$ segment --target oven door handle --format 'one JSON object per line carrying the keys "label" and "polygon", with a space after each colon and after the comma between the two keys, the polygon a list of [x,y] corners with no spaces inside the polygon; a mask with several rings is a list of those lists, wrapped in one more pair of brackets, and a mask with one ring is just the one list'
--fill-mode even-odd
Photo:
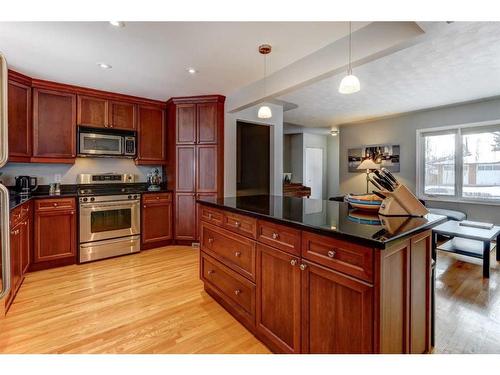
{"label": "oven door handle", "polygon": [[80,204],[80,208],[89,209],[113,208],[121,207],[124,208],[131,208],[135,206],[139,205],[140,202],[138,200],[136,201],[126,201],[130,203],[122,203],[124,202],[113,204],[108,203],[104,204],[94,203]]}

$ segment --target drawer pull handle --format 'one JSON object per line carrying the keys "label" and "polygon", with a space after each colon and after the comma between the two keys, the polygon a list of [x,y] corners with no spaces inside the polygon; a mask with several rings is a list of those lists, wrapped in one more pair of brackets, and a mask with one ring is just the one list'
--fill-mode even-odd
{"label": "drawer pull handle", "polygon": [[161,198],[158,196],[157,195],[156,200],[159,200]]}
{"label": "drawer pull handle", "polygon": [[53,203],[53,206],[56,207],[59,205],[57,203]]}
{"label": "drawer pull handle", "polygon": [[241,292],[239,289],[237,289],[234,291],[235,295],[237,295],[238,296]]}
{"label": "drawer pull handle", "polygon": [[214,238],[208,238],[209,245],[210,243],[211,245],[214,241]]}
{"label": "drawer pull handle", "polygon": [[241,225],[242,224],[238,221],[236,221],[235,224],[235,226],[239,228]]}
{"label": "drawer pull handle", "polygon": [[298,261],[296,259],[292,259],[290,262],[291,265],[294,266],[296,265]]}
{"label": "drawer pull handle", "polygon": [[208,272],[208,275],[214,274],[216,272],[213,270],[208,270],[207,274]]}
{"label": "drawer pull handle", "polygon": [[272,238],[276,240],[277,239],[279,238],[279,234],[275,232],[273,232],[272,237]]}
{"label": "drawer pull handle", "polygon": [[240,257],[241,256],[241,252],[237,251],[233,254],[237,257]]}
{"label": "drawer pull handle", "polygon": [[327,257],[333,258],[335,257],[336,253],[334,250],[330,250],[331,251],[328,251],[327,255],[329,256]]}
{"label": "drawer pull handle", "polygon": [[210,213],[209,212],[208,217],[211,221],[212,218],[212,214]]}
{"label": "drawer pull handle", "polygon": [[307,267],[307,265],[306,264],[302,264],[299,266],[302,271],[304,271]]}

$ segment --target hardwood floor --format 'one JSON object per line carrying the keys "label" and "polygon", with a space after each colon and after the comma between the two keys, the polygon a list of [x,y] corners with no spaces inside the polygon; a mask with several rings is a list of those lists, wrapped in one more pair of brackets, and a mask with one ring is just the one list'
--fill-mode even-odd
{"label": "hardwood floor", "polygon": [[167,247],[79,266],[75,265],[28,274],[6,318],[0,321],[0,353],[269,353],[268,349],[204,292],[198,276],[198,250],[188,247]]}
{"label": "hardwood floor", "polygon": [[[28,274],[7,317],[0,321],[0,353],[269,353],[268,349],[206,294],[198,277],[198,251],[189,247],[176,246],[145,251],[139,254],[82,265],[75,265]],[[500,353],[500,264],[495,261],[493,251],[491,261],[491,276],[489,280],[483,279],[481,264],[469,258],[464,262],[444,253],[438,253],[436,293],[437,301],[437,321],[435,353]]]}
{"label": "hardwood floor", "polygon": [[490,261],[490,279],[482,279],[482,261],[467,257],[462,257],[441,252],[438,252],[436,285],[436,345],[433,353],[500,353],[500,263],[495,260],[495,251],[492,251]]}

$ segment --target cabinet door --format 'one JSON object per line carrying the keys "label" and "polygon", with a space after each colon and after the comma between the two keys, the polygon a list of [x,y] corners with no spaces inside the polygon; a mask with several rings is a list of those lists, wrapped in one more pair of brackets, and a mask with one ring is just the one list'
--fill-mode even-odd
{"label": "cabinet door", "polygon": [[114,101],[110,101],[108,104],[108,123],[111,128],[125,130],[136,130],[136,106],[132,103]]}
{"label": "cabinet door", "polygon": [[13,297],[18,286],[21,281],[22,275],[21,255],[22,243],[22,239],[23,223],[18,223],[11,231],[10,239],[11,243],[11,281],[11,285],[12,297]]}
{"label": "cabinet door", "polygon": [[33,156],[36,158],[74,158],[76,155],[76,96],[73,94],[49,90],[35,88],[33,91]]}
{"label": "cabinet door", "polygon": [[194,193],[176,193],[175,210],[175,238],[178,240],[196,240],[196,197]]}
{"label": "cabinet door", "polygon": [[138,159],[144,161],[164,161],[166,152],[165,147],[166,138],[165,117],[164,112],[161,108],[149,106],[139,106],[138,111],[138,122],[139,152]]}
{"label": "cabinet door", "polygon": [[295,257],[276,249],[258,243],[257,248],[257,313],[257,332],[274,351],[285,353],[300,353],[301,349],[301,275],[299,258]]}
{"label": "cabinet door", "polygon": [[35,214],[34,237],[34,257],[33,262],[38,263],[55,260],[76,257],[76,216],[74,210],[48,210],[46,211],[37,211]]}
{"label": "cabinet door", "polygon": [[142,213],[142,243],[145,244],[168,240],[172,239],[172,206],[171,202],[159,203],[155,203],[143,202]]}
{"label": "cabinet door", "polygon": [[181,192],[194,192],[196,189],[195,179],[196,163],[196,146],[176,146],[176,158],[177,162],[176,175],[176,191]]}
{"label": "cabinet door", "polygon": [[31,87],[14,81],[9,81],[8,86],[8,112],[9,146],[9,157],[11,161],[28,161],[32,154],[32,136],[31,113]]}
{"label": "cabinet door", "polygon": [[88,96],[78,95],[78,114],[77,123],[80,125],[96,127],[108,127],[107,115],[108,111],[108,103],[106,99],[99,98]]}
{"label": "cabinet door", "polygon": [[369,285],[329,269],[302,261],[303,266],[302,277],[302,349],[303,353],[325,353],[336,354],[359,353],[373,353],[373,288]]}
{"label": "cabinet door", "polygon": [[202,103],[197,105],[197,143],[202,144],[216,144],[218,139],[217,126],[217,103]]}
{"label": "cabinet door", "polygon": [[30,256],[31,248],[31,238],[32,230],[31,226],[32,222],[31,218],[27,217],[21,226],[21,249],[20,253],[21,257],[21,270],[23,275],[27,273],[30,265],[31,259],[31,254]]}
{"label": "cabinet door", "polygon": [[197,160],[196,173],[196,188],[197,192],[217,192],[218,188],[217,180],[218,174],[218,161],[217,154],[218,150],[217,146],[211,145],[197,146],[197,155],[196,162]]}
{"label": "cabinet door", "polygon": [[196,143],[196,104],[178,104],[176,107],[176,125],[177,129],[176,134],[176,144],[192,144]]}

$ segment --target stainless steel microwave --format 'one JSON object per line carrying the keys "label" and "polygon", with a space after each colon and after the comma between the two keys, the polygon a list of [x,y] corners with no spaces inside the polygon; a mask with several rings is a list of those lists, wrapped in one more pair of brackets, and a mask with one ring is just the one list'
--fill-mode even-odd
{"label": "stainless steel microwave", "polygon": [[95,130],[97,129],[79,128],[78,152],[79,156],[110,157],[121,157],[134,158],[136,155],[136,132],[126,132],[112,131],[114,132]]}

